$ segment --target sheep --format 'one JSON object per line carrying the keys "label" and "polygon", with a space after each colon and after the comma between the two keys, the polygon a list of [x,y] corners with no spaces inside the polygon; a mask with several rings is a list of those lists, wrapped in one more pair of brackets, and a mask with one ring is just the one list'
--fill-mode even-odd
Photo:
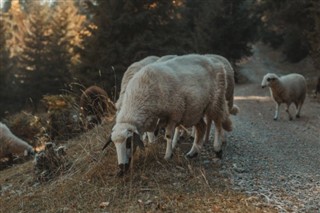
{"label": "sheep", "polygon": [[292,120],[292,116],[289,111],[289,106],[290,108],[291,103],[294,103],[296,107],[296,118],[300,118],[300,112],[306,96],[307,87],[306,86],[306,80],[302,75],[294,73],[286,75],[279,77],[273,73],[269,73],[264,76],[261,84],[262,88],[269,87],[271,96],[276,103],[276,109],[274,117],[274,120],[277,120],[279,116],[279,108],[282,102],[286,104],[286,111],[288,114],[290,120]]}
{"label": "sheep", "polygon": [[102,118],[106,115],[108,110],[111,114],[112,113],[116,110],[113,104],[108,97],[108,95],[106,91],[101,88],[97,86],[90,86],[83,92],[80,98],[80,107],[81,117],[83,117],[85,121],[85,128],[87,129],[91,129],[94,125],[95,124],[99,124],[102,122]]}
{"label": "sheep", "polygon": [[34,151],[33,147],[26,142],[14,135],[10,130],[4,123],[0,122],[0,159],[8,157],[10,162],[12,159],[13,155],[21,156],[25,156],[34,155]]}
{"label": "sheep", "polygon": [[[223,63],[224,67],[226,71],[227,80],[226,97],[229,113],[236,116],[240,109],[238,106],[234,104],[234,90],[235,84],[234,75],[234,71],[232,66],[228,60],[224,57],[219,55],[211,54],[207,54],[204,56],[207,56],[211,61],[215,63],[219,62]],[[207,119],[207,128],[205,136],[205,143],[208,141],[210,133],[211,125],[212,121],[208,118]]]}
{"label": "sheep", "polygon": [[225,71],[221,63],[214,64],[206,57],[199,55],[192,54],[173,58],[164,62],[155,62],[144,67],[137,73],[133,77],[129,82],[125,93],[124,94],[122,106],[117,115],[116,123],[112,130],[111,139],[114,143],[116,147],[118,162],[121,171],[125,171],[128,167],[130,156],[128,155],[125,142],[132,137],[136,137],[144,132],[153,131],[155,126],[159,118],[165,125],[165,136],[167,143],[165,158],[168,161],[172,155],[172,140],[173,132],[177,126],[181,124],[187,127],[195,126],[196,130],[195,138],[191,150],[187,153],[187,157],[194,157],[200,150],[202,146],[202,140],[206,126],[203,118],[205,114],[214,119],[218,135],[223,127],[228,130],[232,129],[232,123],[229,119],[225,98],[226,78]]}
{"label": "sheep", "polygon": [[[237,115],[237,114],[240,110],[238,106],[234,104],[234,89],[235,85],[234,76],[234,71],[229,61],[225,58],[223,56],[211,54],[205,54],[204,56],[208,57],[213,63],[217,63],[221,62],[223,64],[226,71],[227,78],[226,99],[229,111],[229,113],[233,115]],[[204,142],[207,143],[210,135],[211,126],[212,120],[207,117],[206,120],[207,126],[207,130],[206,130]],[[178,128],[175,133],[174,139],[173,142],[174,146],[176,145],[179,137],[179,128]],[[218,157],[220,157],[221,153],[218,153]],[[225,138],[223,138],[224,142]]]}
{"label": "sheep", "polygon": [[[149,56],[141,60],[130,65],[125,72],[122,79],[121,84],[121,88],[120,92],[119,97],[115,105],[117,112],[121,109],[123,98],[123,96],[126,90],[127,86],[127,85],[133,76],[143,67],[158,60],[160,58],[157,56]],[[155,137],[153,133],[151,132],[147,132],[146,134],[148,137],[149,142],[152,143],[155,141]]]}
{"label": "sheep", "polygon": [[[167,55],[162,57],[154,56],[149,56],[141,60],[130,65],[124,74],[124,75],[121,82],[121,89],[118,100],[117,101],[115,105],[118,112],[121,108],[122,102],[124,93],[125,93],[127,86],[127,85],[133,76],[145,66],[154,62],[161,62],[169,60],[177,56],[175,55]],[[156,138],[154,132],[148,132],[143,135],[144,138],[148,138],[149,143],[151,143],[155,142]]]}

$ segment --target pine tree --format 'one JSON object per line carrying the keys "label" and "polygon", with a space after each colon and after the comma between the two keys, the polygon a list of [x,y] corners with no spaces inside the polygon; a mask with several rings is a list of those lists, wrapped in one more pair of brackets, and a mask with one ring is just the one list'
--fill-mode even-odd
{"label": "pine tree", "polygon": [[[315,0],[312,2],[312,6],[310,8],[310,15],[314,21],[314,27],[308,32],[307,33],[307,37],[309,42],[310,50],[310,54],[314,65],[317,70],[320,70],[320,36],[319,38],[320,32],[320,2]],[[320,73],[318,76],[320,77]]]}
{"label": "pine tree", "polygon": [[8,97],[8,93],[10,85],[10,63],[9,50],[7,46],[6,39],[9,36],[6,32],[5,23],[5,19],[8,19],[6,18],[4,13],[0,12],[0,96],[1,102],[5,102],[4,100]]}
{"label": "pine tree", "polygon": [[202,1],[200,0],[196,6],[200,8],[197,15],[196,13],[194,18],[191,14],[193,19],[195,43],[198,52],[203,53],[213,53],[223,55],[233,62],[245,56],[251,55],[251,50],[250,43],[253,43],[256,39],[255,35],[256,35],[258,19],[252,15],[250,8],[250,1],[243,0],[235,1]]}
{"label": "pine tree", "polygon": [[24,35],[28,33],[28,26],[26,21],[27,17],[26,13],[23,11],[21,6],[19,2],[19,0],[12,0],[11,3],[11,7],[8,12],[8,18],[6,22],[6,27],[8,31],[8,39],[7,43],[10,48],[10,55],[14,57],[18,55],[22,50],[22,48],[24,44]]}
{"label": "pine tree", "polygon": [[299,0],[284,1],[272,0],[264,0],[266,1],[261,1],[257,10],[262,18],[263,22],[263,26],[261,32],[262,39],[264,43],[269,44],[275,48],[281,48],[282,51],[287,60],[291,62],[298,62],[304,58],[309,54],[309,49],[308,40],[306,37],[306,32],[310,31],[313,26],[313,20],[309,14],[309,9],[313,0],[307,0],[303,1]]}
{"label": "pine tree", "polygon": [[1,27],[1,31],[4,30],[4,32],[1,32],[0,38],[1,42],[0,46],[1,52],[1,62],[0,66],[1,72],[0,81],[0,93],[2,93],[1,104],[3,104],[3,108],[2,113],[6,110],[14,111],[19,109],[25,101],[21,97],[19,88],[21,75],[18,71],[17,66],[17,62],[16,57],[22,52],[22,48],[24,44],[23,35],[28,32],[27,24],[25,20],[26,16],[21,7],[18,0],[9,0],[5,2],[7,6],[6,7],[5,12],[1,13],[1,24],[4,27]]}
{"label": "pine tree", "polygon": [[79,69],[78,75],[79,79],[90,79],[89,84],[93,84],[100,82],[107,91],[112,91],[112,95],[119,91],[119,87],[121,79],[123,73],[130,64],[149,55],[181,54],[190,51],[189,32],[182,27],[182,19],[178,18],[178,11],[180,8],[174,1],[146,0],[137,1],[133,0],[98,0],[96,6],[92,4],[89,8],[92,12],[94,27],[89,28],[91,35],[86,41],[85,46],[81,54],[82,65]]}
{"label": "pine tree", "polygon": [[22,96],[27,98],[31,98],[35,104],[41,99],[42,95],[52,91],[51,90],[55,87],[55,75],[48,66],[50,64],[50,60],[47,56],[49,55],[47,46],[48,44],[48,36],[50,32],[48,28],[49,14],[49,9],[47,5],[42,5],[38,2],[33,2],[31,7],[32,9],[28,15],[28,31],[24,35],[24,45],[21,52],[17,57],[18,64],[20,88],[20,92]]}
{"label": "pine tree", "polygon": [[74,65],[77,61],[77,57],[74,48],[81,45],[81,39],[79,35],[82,25],[85,20],[85,16],[78,15],[78,11],[72,1],[57,2],[53,5],[41,4],[35,0],[27,4],[28,12],[26,21],[28,24],[28,32],[24,34],[24,45],[21,52],[17,57],[19,69],[20,86],[22,95],[27,98],[32,98],[35,107],[44,94],[58,94],[63,92],[63,89],[67,89],[69,84],[72,80],[72,75],[71,71]]}

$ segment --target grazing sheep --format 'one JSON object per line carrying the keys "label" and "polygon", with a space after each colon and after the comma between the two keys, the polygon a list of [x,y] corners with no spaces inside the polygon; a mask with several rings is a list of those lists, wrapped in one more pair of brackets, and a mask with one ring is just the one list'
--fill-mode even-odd
{"label": "grazing sheep", "polygon": [[[115,105],[117,110],[117,112],[121,109],[123,98],[125,92],[128,84],[132,77],[145,66],[158,60],[160,58],[157,56],[149,56],[141,60],[130,65],[124,74],[121,83],[121,88],[120,92],[119,97]],[[144,134],[145,138],[146,136],[147,135],[149,142],[152,143],[155,141],[155,137],[153,133],[151,132],[147,132],[148,133]]]}
{"label": "grazing sheep", "polygon": [[8,157],[10,162],[14,159],[12,159],[13,155],[22,156],[34,155],[34,151],[33,147],[26,142],[14,135],[10,130],[5,124],[0,122],[0,159]]}
{"label": "grazing sheep", "polygon": [[111,112],[111,113],[115,111],[113,104],[108,97],[108,95],[106,91],[101,88],[97,86],[90,86],[83,92],[80,98],[80,108],[81,114],[85,121],[85,125],[86,129],[90,129],[96,124],[100,124],[102,120],[102,119],[107,113],[107,111]]}
{"label": "grazing sheep", "polygon": [[[149,64],[156,62],[161,62],[169,60],[177,56],[175,55],[165,55],[167,56],[162,56],[161,58],[157,56],[149,56],[141,60],[130,65],[124,74],[121,84],[121,89],[118,100],[117,101],[115,105],[118,112],[121,108],[122,103],[123,99],[123,96],[126,90],[127,86],[129,82],[136,73],[140,71],[143,67]],[[147,136],[149,143],[152,143],[156,141],[156,137],[154,133],[155,132],[146,132],[148,133],[144,133],[143,137],[146,138]]]}
{"label": "grazing sheep", "polygon": [[271,95],[273,99],[276,103],[276,109],[275,113],[274,120],[277,120],[279,116],[279,108],[282,102],[286,104],[286,111],[288,114],[290,120],[292,120],[292,116],[289,111],[289,106],[290,108],[291,103],[294,103],[296,107],[296,117],[299,118],[301,109],[305,99],[307,90],[305,78],[302,75],[294,73],[279,77],[273,73],[269,73],[264,76],[261,84],[262,88],[269,87]]}
{"label": "grazing sheep", "polygon": [[119,166],[122,171],[127,169],[129,161],[129,156],[127,152],[126,146],[128,138],[137,136],[144,132],[153,131],[159,119],[165,124],[165,137],[167,141],[167,145],[165,157],[168,161],[172,154],[172,139],[173,133],[176,127],[181,124],[187,127],[195,126],[196,130],[195,139],[192,148],[187,154],[188,157],[193,157],[199,152],[202,146],[202,139],[205,131],[206,125],[203,119],[205,114],[214,120],[216,126],[218,139],[223,126],[226,130],[231,130],[231,125],[225,99],[226,79],[225,71],[221,63],[213,63],[206,57],[196,54],[177,57],[170,60],[162,62],[155,62],[144,67],[132,77],[127,86],[123,99],[121,108],[117,115],[116,122],[111,135],[111,139],[115,144],[117,152]]}
{"label": "grazing sheep", "polygon": [[[229,111],[230,114],[235,115],[240,111],[240,110],[238,106],[234,104],[234,89],[235,85],[234,76],[234,71],[232,66],[228,60],[222,56],[219,55],[209,54],[204,55],[209,58],[213,63],[217,63],[221,62],[223,64],[226,71],[227,81],[226,95],[226,99]],[[206,143],[208,141],[210,134],[212,120],[207,117],[206,118],[207,128],[206,130],[204,142]],[[174,136],[173,145],[174,146],[176,145],[179,137],[179,129],[177,129]],[[222,141],[225,141],[225,138],[223,137]]]}

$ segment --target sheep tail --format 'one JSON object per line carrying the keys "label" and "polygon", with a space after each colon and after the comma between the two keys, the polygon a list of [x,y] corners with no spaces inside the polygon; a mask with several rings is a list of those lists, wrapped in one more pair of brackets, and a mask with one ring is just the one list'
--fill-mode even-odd
{"label": "sheep tail", "polygon": [[222,114],[222,128],[226,131],[232,131],[232,122],[229,117],[229,112],[226,100],[225,99],[225,95],[226,91],[227,83],[225,72],[221,72],[223,73],[218,73],[217,77],[218,87],[219,89],[218,96],[219,102],[218,100],[219,107],[221,111],[220,111]]}
{"label": "sheep tail", "polygon": [[230,110],[229,109],[229,113],[233,115],[237,115],[240,111],[240,108],[236,105],[234,104]]}

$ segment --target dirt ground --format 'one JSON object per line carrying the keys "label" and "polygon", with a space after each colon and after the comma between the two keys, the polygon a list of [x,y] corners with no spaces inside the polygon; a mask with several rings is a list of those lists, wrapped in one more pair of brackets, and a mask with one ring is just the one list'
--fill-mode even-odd
{"label": "dirt ground", "polygon": [[[318,75],[312,67],[311,61],[307,59],[298,64],[285,63],[280,54],[261,45],[255,45],[253,56],[239,64],[239,81],[235,89],[235,102],[240,108],[240,114],[231,117],[234,125],[233,131],[227,134],[227,142],[223,149],[223,159],[218,161],[212,154],[212,144],[207,144],[198,157],[191,160],[184,158],[184,154],[190,149],[191,145],[189,141],[182,141],[175,152],[171,161],[164,161],[165,144],[160,142],[147,147],[145,151],[138,150],[133,161],[133,166],[128,175],[123,178],[114,177],[117,171],[117,160],[114,146],[110,146],[103,153],[101,149],[111,132],[112,122],[97,127],[64,143],[67,147],[68,170],[46,183],[40,183],[35,180],[34,165],[31,161],[0,171],[0,212],[107,212],[112,213],[135,212],[195,212],[199,213],[234,212],[245,213],[268,212],[320,212],[320,97],[313,99],[311,93]],[[308,82],[308,96],[301,113],[301,118],[289,121],[282,107],[279,121],[273,120],[275,106],[267,88],[262,89],[260,85],[263,75],[268,72],[282,74],[293,72],[303,73]]]}

